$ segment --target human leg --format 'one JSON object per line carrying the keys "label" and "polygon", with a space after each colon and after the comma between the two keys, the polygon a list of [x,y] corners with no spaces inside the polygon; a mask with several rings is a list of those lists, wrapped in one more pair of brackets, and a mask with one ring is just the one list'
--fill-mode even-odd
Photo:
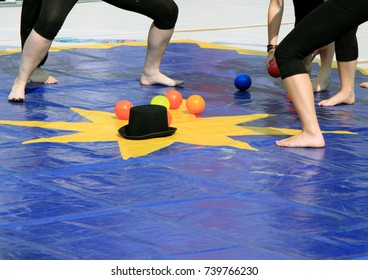
{"label": "human leg", "polygon": [[325,0],[307,0],[309,1],[301,0],[293,0],[294,11],[295,17],[295,25],[296,25],[306,16],[316,8],[320,5],[324,3]]}
{"label": "human leg", "polygon": [[321,60],[321,64],[319,72],[316,78],[312,81],[313,89],[314,92],[320,92],[324,91],[328,88],[330,84],[331,74],[331,66],[335,51],[334,43],[331,43],[319,53]]}
{"label": "human leg", "polygon": [[173,33],[178,14],[178,8],[174,1],[170,0],[151,0],[147,1],[125,0],[103,0],[106,2],[122,9],[123,9],[139,13],[147,16],[154,20],[149,30],[147,42],[147,48],[144,69],[140,79],[141,84],[148,85],[159,84],[169,86],[175,86],[182,85],[183,81],[174,80],[165,75],[160,72],[160,67],[162,59]]}
{"label": "human leg", "polygon": [[340,80],[340,91],[330,98],[322,101],[317,105],[324,106],[334,106],[340,104],[346,104],[350,105],[355,103],[355,95],[354,91],[355,81],[355,75],[357,63],[358,53],[358,44],[356,35],[357,31],[357,28],[353,28],[353,29],[343,35],[335,41],[336,49],[336,56],[338,63],[338,69]]}
{"label": "human leg", "polygon": [[[302,127],[301,133],[286,139],[276,142],[277,145],[285,147],[321,147],[325,146],[322,134],[319,127],[318,121],[314,107],[313,89],[302,61],[304,57],[315,50],[320,48],[334,41],[350,30],[368,19],[368,15],[363,14],[360,9],[355,16],[353,8],[347,13],[333,0],[329,0],[314,11],[309,15],[281,42],[276,50],[276,57],[283,81],[285,87],[301,121]],[[322,33],[325,36],[317,36]]]}
{"label": "human leg", "polygon": [[[21,19],[20,31],[21,39],[21,45],[23,50],[25,42],[32,30],[34,26],[38,19],[40,12],[41,8],[42,0],[23,0],[22,4]],[[38,83],[53,84],[57,83],[57,79],[50,75],[40,67],[45,64],[48,55],[46,54],[45,58],[44,58],[31,74],[29,78],[29,82]]]}
{"label": "human leg", "polygon": [[338,62],[338,69],[340,80],[340,91],[330,98],[325,100],[320,101],[318,104],[320,106],[334,106],[340,104],[345,104],[350,105],[355,103],[355,96],[354,89],[355,75],[357,60],[354,60],[349,62]]}
{"label": "human leg", "polygon": [[[37,21],[40,14],[41,8],[42,0],[23,0],[22,4],[20,30],[21,42],[22,50],[26,41],[26,40],[33,29],[33,28]],[[45,62],[47,58],[45,57],[40,64],[41,67]]]}
{"label": "human leg", "polygon": [[[311,68],[311,55],[307,55],[302,61],[306,71],[304,74],[294,75],[283,79],[284,86],[289,97],[292,101],[301,121],[302,129],[302,133],[293,136],[289,138],[278,141],[276,141],[276,145],[283,147],[324,147],[325,143],[321,131],[319,127],[314,104],[314,98],[312,93],[312,87],[309,75]],[[294,6],[296,22],[295,26],[310,12],[319,5],[323,3],[323,1],[306,1],[294,0]],[[299,84],[305,85],[303,88],[299,88]]]}
{"label": "human leg", "polygon": [[18,73],[8,98],[9,101],[14,102],[22,102],[25,98],[25,88],[30,76],[33,71],[41,62],[46,55],[52,43],[52,41],[57,34],[64,22],[66,17],[77,1],[78,0],[49,0],[47,1],[43,1],[41,7],[40,14],[32,30],[26,40],[22,52]]}
{"label": "human leg", "polygon": [[[303,0],[293,0],[294,11],[295,17],[295,26],[299,24],[307,15],[320,5],[324,3],[324,0],[311,0],[307,1]],[[310,54],[303,59],[303,63],[308,73],[310,74],[312,69],[312,55]]]}
{"label": "human leg", "polygon": [[8,100],[14,102],[20,102],[24,101],[25,95],[25,88],[29,78],[32,72],[40,63],[47,53],[52,43],[52,40],[49,40],[41,36],[33,30],[28,37],[25,43],[21,58],[18,74],[15,80],[11,91],[8,97]]}
{"label": "human leg", "polygon": [[278,141],[276,141],[276,145],[283,147],[290,147],[294,148],[299,147],[305,147],[320,148],[325,146],[325,142],[319,126],[315,109],[313,92],[312,90],[312,86],[309,75],[305,73],[291,76],[283,80],[285,88],[289,95],[290,101],[291,99],[300,119],[302,128],[302,132],[289,138]]}
{"label": "human leg", "polygon": [[149,32],[148,39],[147,49],[144,68],[143,72],[141,76],[140,81],[142,85],[150,85],[159,84],[169,86],[179,86],[183,84],[183,81],[178,80],[174,80],[165,75],[160,72],[160,66],[162,58],[173,33],[174,29],[165,30],[159,29],[152,24]]}
{"label": "human leg", "polygon": [[[314,92],[319,92],[323,91],[327,89],[330,83],[331,71],[331,66],[334,54],[334,48],[332,42],[328,47],[324,49],[319,53],[321,60],[321,65],[320,70],[317,76],[312,83]],[[312,0],[308,1],[302,0],[293,0],[295,15],[295,25],[301,22],[303,18],[319,6],[325,2],[325,0]],[[312,67],[312,55],[308,55],[303,62],[308,72],[311,73]]]}

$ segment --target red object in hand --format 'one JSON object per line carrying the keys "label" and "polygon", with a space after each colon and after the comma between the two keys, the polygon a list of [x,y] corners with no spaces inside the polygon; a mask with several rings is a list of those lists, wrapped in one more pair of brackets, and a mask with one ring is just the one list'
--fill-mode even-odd
{"label": "red object in hand", "polygon": [[267,68],[269,75],[275,78],[276,78],[280,77],[280,73],[279,69],[275,60],[272,60],[269,64],[268,68]]}

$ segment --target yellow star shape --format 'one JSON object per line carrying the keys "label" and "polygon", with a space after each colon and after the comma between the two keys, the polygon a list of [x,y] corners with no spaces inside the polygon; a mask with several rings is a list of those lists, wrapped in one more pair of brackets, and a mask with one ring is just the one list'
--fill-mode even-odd
{"label": "yellow star shape", "polygon": [[[71,110],[84,117],[91,122],[53,122],[31,121],[20,121],[0,120],[0,124],[30,127],[38,127],[48,129],[71,131],[76,131],[76,133],[46,138],[40,138],[26,141],[22,144],[27,144],[45,142],[67,143],[74,142],[106,142],[117,141],[119,145],[121,154],[124,159],[141,157],[171,145],[176,142],[205,146],[227,146],[242,149],[258,151],[257,149],[250,146],[248,143],[232,139],[233,136],[260,135],[294,135],[300,132],[300,130],[282,128],[266,127],[257,127],[238,125],[269,117],[275,115],[265,114],[259,114],[202,118],[189,113],[186,108],[185,99],[179,109],[170,111],[173,121],[171,126],[176,127],[177,131],[174,135],[166,137],[146,139],[144,140],[129,140],[122,137],[118,134],[118,129],[128,123],[128,121],[120,120],[116,117],[114,113],[99,111],[86,110],[75,108],[71,108]],[[356,134],[346,131],[330,131],[324,133],[347,134]]]}

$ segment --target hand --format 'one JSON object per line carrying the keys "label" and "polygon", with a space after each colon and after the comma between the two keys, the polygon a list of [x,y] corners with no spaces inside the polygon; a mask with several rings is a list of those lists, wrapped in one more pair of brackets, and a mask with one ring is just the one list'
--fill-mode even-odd
{"label": "hand", "polygon": [[269,51],[268,54],[266,61],[266,64],[268,68],[270,62],[275,59],[275,55],[273,54],[275,54],[275,50],[273,49]]}

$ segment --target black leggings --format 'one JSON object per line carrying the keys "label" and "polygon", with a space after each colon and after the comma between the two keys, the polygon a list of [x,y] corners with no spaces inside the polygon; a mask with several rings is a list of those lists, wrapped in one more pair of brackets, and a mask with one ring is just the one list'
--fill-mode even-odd
{"label": "black leggings", "polygon": [[[282,79],[298,74],[307,73],[302,60],[308,55],[314,51],[332,42],[336,41],[336,55],[344,54],[347,58],[343,61],[349,61],[357,59],[357,42],[351,39],[351,34],[355,34],[358,26],[368,20],[368,0],[329,0],[317,8],[302,20],[284,39],[279,45],[276,50],[275,55],[280,71]],[[350,54],[350,60],[345,48],[356,49],[356,51]],[[350,38],[348,41],[346,38]],[[355,44],[356,48],[353,47]]]}
{"label": "black leggings", "polygon": [[294,11],[295,15],[295,25],[297,25],[303,18],[320,5],[324,3],[324,0],[293,0]]}
{"label": "black leggings", "polygon": [[[41,8],[42,0],[25,0],[22,2],[21,21],[20,31],[21,41],[21,45],[23,49],[25,42],[32,30],[34,26],[38,19],[38,17],[40,13]],[[41,61],[40,66],[41,66],[46,62],[47,56]]]}
{"label": "black leggings", "polygon": [[[358,28],[354,28],[343,36],[335,41],[336,51],[336,57],[337,61],[342,62],[351,61],[357,59],[358,55],[358,44],[356,34]],[[319,6],[325,2],[325,0],[293,0],[294,9],[295,13],[295,26],[302,21],[302,19]]]}
{"label": "black leggings", "polygon": [[[36,32],[46,39],[53,40],[61,28],[67,16],[78,0],[24,0],[22,12],[22,27],[21,36],[23,45],[31,30],[34,28]],[[178,15],[178,8],[176,4],[173,0],[103,0],[103,1],[122,9],[132,11],[145,15],[153,20],[156,27],[160,29],[173,29],[176,23]]]}

